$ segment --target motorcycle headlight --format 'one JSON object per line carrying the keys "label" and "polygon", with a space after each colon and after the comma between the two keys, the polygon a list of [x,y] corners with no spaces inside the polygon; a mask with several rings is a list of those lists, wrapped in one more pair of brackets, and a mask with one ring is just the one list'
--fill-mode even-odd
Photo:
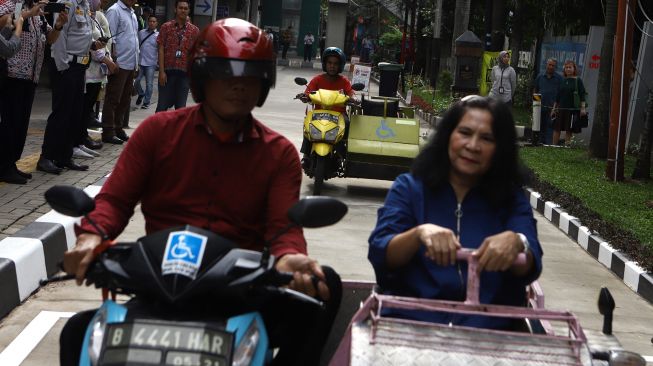
{"label": "motorcycle headlight", "polygon": [[92,365],[97,365],[102,347],[102,343],[105,333],[107,322],[107,318],[106,309],[102,308],[94,315],[89,325],[91,328],[91,332],[89,341],[88,346],[88,352],[90,360]]}
{"label": "motorcycle headlight", "polygon": [[341,130],[337,127],[335,127],[331,129],[324,134],[324,141],[329,142],[336,142],[336,138],[338,135],[338,131],[340,131]]}
{"label": "motorcycle headlight", "polygon": [[313,125],[311,123],[310,128],[310,135],[311,141],[317,141],[322,140],[322,132]]}
{"label": "motorcycle headlight", "polygon": [[609,360],[609,366],[646,366],[646,360],[640,355],[634,352],[625,351],[619,350],[621,351],[612,351]]}
{"label": "motorcycle headlight", "polygon": [[250,325],[244,335],[243,338],[238,346],[235,351],[232,363],[233,366],[242,366],[249,365],[254,357],[257,346],[259,342],[260,336],[260,332],[258,323],[255,319]]}

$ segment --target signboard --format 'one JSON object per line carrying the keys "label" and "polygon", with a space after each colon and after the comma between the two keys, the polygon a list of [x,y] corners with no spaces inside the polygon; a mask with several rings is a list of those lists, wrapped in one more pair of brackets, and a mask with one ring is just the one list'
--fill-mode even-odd
{"label": "signboard", "polygon": [[366,87],[362,90],[369,93],[369,84],[371,72],[371,67],[369,66],[360,65],[356,64],[354,67],[352,80],[352,84],[359,83],[363,83]]}
{"label": "signboard", "polygon": [[585,63],[586,43],[558,42],[555,43],[543,43],[541,50],[541,57],[539,61],[539,70],[546,70],[546,60],[550,58],[554,58],[558,60],[558,69],[562,71],[562,66],[566,60],[573,60],[576,64],[578,69],[577,71],[577,75],[582,75]]}
{"label": "signboard", "polygon": [[197,0],[194,5],[194,15],[198,16],[212,16],[212,12],[213,2],[208,0]]}
{"label": "signboard", "polygon": [[217,5],[216,8],[216,19],[219,19],[229,17],[229,6],[227,5]]}
{"label": "signboard", "polygon": [[157,5],[155,8],[155,14],[156,16],[160,16],[164,17],[166,16],[165,12],[166,8],[165,5]]}

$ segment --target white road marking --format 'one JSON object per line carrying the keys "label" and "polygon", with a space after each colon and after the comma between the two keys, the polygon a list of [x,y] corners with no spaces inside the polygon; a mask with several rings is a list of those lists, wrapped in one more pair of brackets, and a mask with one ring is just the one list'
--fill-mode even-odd
{"label": "white road marking", "polygon": [[19,366],[38,344],[60,318],[69,318],[75,314],[74,312],[63,312],[41,311],[27,326],[0,354],[0,365],[7,366]]}

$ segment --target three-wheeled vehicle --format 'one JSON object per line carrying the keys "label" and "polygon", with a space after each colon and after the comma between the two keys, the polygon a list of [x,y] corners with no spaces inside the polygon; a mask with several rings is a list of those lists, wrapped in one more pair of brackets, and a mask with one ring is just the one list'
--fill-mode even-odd
{"label": "three-wheeled vehicle", "polygon": [[[342,305],[321,364],[335,366],[360,365],[581,365],[634,365],[643,366],[647,363],[639,354],[625,351],[612,333],[612,314],[616,304],[607,288],[601,289],[598,302],[599,310],[604,316],[603,332],[584,330],[575,315],[567,311],[548,310],[544,308],[544,295],[537,281],[527,287],[527,307],[504,306],[479,303],[479,277],[477,273],[477,260],[467,248],[458,252],[458,260],[468,260],[467,299],[463,302],[423,299],[384,295],[374,283],[345,281]],[[491,330],[448,324],[438,324],[395,317],[388,314],[398,309],[402,311],[445,312],[459,314],[509,318],[516,319],[514,330]],[[522,253],[518,258],[515,265],[526,260]]]}
{"label": "three-wheeled vehicle", "polygon": [[[381,97],[362,98],[359,106],[346,95],[338,91],[319,89],[306,97],[301,93],[295,98],[311,104],[313,108],[307,111],[304,121],[303,130],[304,139],[310,143],[310,148],[303,146],[302,151],[304,155],[302,161],[303,168],[306,175],[314,179],[313,194],[320,195],[324,180],[336,177],[344,177],[389,180],[394,180],[399,174],[409,171],[412,161],[419,152],[420,140],[420,127],[412,107],[400,107],[399,98]],[[349,106],[349,123],[348,128],[344,115],[337,110]],[[297,77],[294,82],[299,85],[307,85],[307,79]],[[353,84],[353,90],[361,90],[364,84]]]}

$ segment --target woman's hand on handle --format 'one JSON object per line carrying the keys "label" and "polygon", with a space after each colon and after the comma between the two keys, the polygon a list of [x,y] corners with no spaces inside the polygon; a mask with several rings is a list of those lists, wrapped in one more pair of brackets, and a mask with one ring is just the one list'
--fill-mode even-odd
{"label": "woman's hand on handle", "polygon": [[[478,271],[505,271],[512,267],[517,257],[524,249],[523,243],[517,234],[512,231],[504,231],[504,232],[487,237],[473,255],[479,258]],[[532,265],[532,257],[528,255],[527,262],[527,269]]]}
{"label": "woman's hand on handle", "polygon": [[[286,254],[277,260],[275,267],[280,272],[289,272],[293,273],[293,279],[288,286],[289,288],[303,293],[312,297],[318,297],[324,300],[329,300],[330,296],[329,290],[326,284],[325,276],[318,262],[303,254]],[[315,276],[320,279],[317,288],[314,286],[312,276]]]}
{"label": "woman's hand on handle", "polygon": [[65,271],[69,274],[74,274],[76,277],[76,282],[79,286],[82,284],[89,266],[96,256],[95,249],[102,243],[102,239],[100,235],[91,233],[83,233],[78,236],[75,247],[64,254],[63,266]]}
{"label": "woman's hand on handle", "polygon": [[449,266],[456,263],[456,251],[462,247],[452,230],[432,224],[424,224],[416,227],[416,233],[420,241],[426,249],[425,256],[430,259],[440,266]]}

